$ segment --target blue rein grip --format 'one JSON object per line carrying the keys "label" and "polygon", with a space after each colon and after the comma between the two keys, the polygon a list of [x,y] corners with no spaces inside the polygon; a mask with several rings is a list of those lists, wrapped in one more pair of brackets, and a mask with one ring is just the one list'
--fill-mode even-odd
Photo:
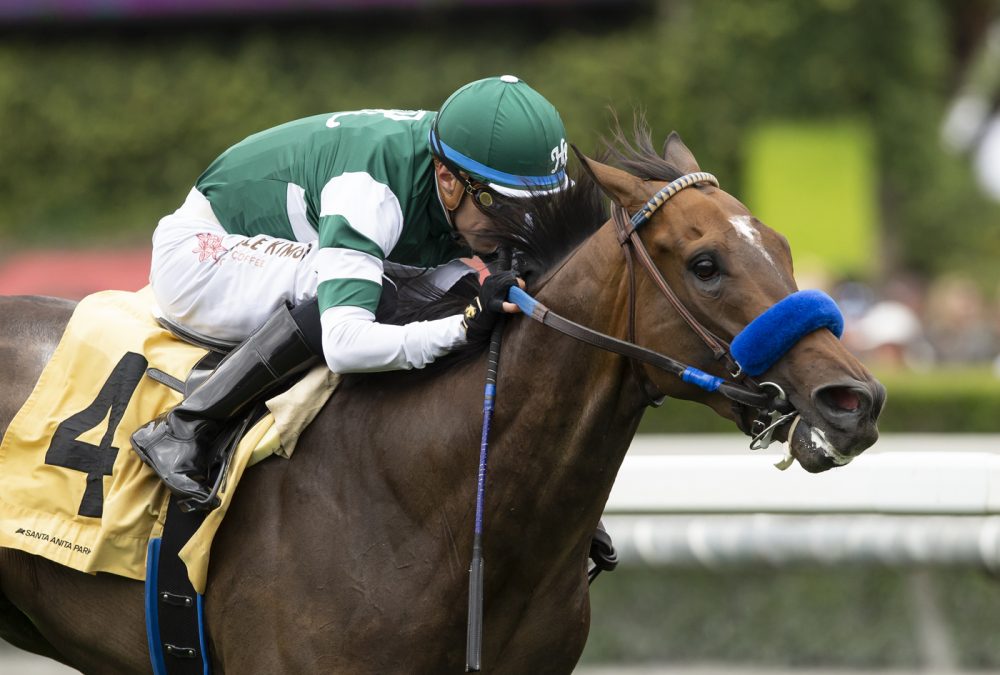
{"label": "blue rein grip", "polygon": [[685,382],[695,385],[707,391],[712,392],[717,390],[723,382],[723,379],[692,367],[687,367],[681,375],[681,379]]}
{"label": "blue rein grip", "polygon": [[517,286],[512,286],[508,292],[508,301],[517,305],[522,312],[530,316],[533,315],[535,309],[538,303],[533,297]]}
{"label": "blue rein grip", "polygon": [[838,338],[842,336],[844,325],[843,317],[835,301],[827,294],[818,290],[804,290],[789,295],[762,313],[743,329],[732,341],[731,354],[744,373],[754,377],[766,371],[807,334],[826,327]]}

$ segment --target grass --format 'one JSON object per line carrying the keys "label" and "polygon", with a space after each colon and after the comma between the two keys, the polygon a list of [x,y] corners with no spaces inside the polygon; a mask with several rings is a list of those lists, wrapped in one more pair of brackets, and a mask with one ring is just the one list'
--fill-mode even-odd
{"label": "grass", "polygon": [[[762,669],[783,667],[888,669],[918,671],[924,660],[909,571],[859,567],[833,568],[702,570],[628,568],[601,576],[592,588],[592,629],[583,660],[585,664],[693,663],[715,662]],[[932,599],[944,618],[946,634],[963,669],[1000,669],[1000,644],[993,635],[1000,622],[1000,583],[994,578],[970,569],[938,569],[930,572]]]}

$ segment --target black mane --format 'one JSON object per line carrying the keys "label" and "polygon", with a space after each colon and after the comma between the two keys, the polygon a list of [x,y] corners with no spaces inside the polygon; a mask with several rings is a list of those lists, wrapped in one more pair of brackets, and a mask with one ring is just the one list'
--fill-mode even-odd
{"label": "black mane", "polygon": [[652,180],[669,182],[681,177],[685,172],[666,160],[667,146],[666,141],[660,154],[655,150],[651,132],[643,115],[637,113],[633,127],[633,139],[628,140],[616,117],[611,130],[611,139],[604,142],[607,158],[614,164],[643,180]]}
{"label": "black mane", "polygon": [[[572,187],[552,197],[537,197],[528,201],[529,224],[526,228],[523,207],[515,200],[505,200],[510,216],[496,219],[488,234],[520,255],[522,263],[517,269],[529,282],[551,269],[600,227],[609,217],[603,192],[586,171],[580,171]],[[616,118],[611,129],[611,138],[604,140],[605,149],[599,161],[611,163],[644,180],[673,181],[686,173],[665,159],[667,147],[665,142],[662,157],[654,148],[651,131],[644,117],[637,113],[633,127],[633,137],[629,140]]]}
{"label": "black mane", "polygon": [[[502,208],[482,235],[494,239],[514,253],[514,270],[526,280],[530,292],[533,282],[560,263],[608,219],[607,198],[587,172],[580,170],[571,187],[553,196],[537,196],[527,199],[499,198]],[[378,320],[384,323],[403,324],[420,320],[431,320],[460,313],[478,292],[479,284],[475,275],[467,275],[446,292],[440,291],[421,279],[393,279],[399,286],[407,285],[420,292],[404,294],[410,297],[421,297],[420,301],[389,303],[379,312]],[[616,120],[611,130],[611,139],[604,141],[606,149],[600,161],[612,163],[644,180],[672,181],[684,173],[655,151],[649,127],[641,116],[637,116],[632,139],[627,138]],[[431,368],[446,367],[465,360],[465,356],[479,352],[484,345],[472,345],[438,361]]]}
{"label": "black mane", "polygon": [[595,232],[608,218],[604,197],[600,189],[588,175],[582,172],[574,178],[573,186],[552,196],[538,196],[525,200],[504,200],[509,206],[501,217],[495,219],[487,235],[501,242],[501,246],[515,252],[515,270],[529,282],[552,269]]}
{"label": "black mane", "polygon": [[[495,240],[514,254],[514,270],[530,284],[561,261],[601,226],[608,218],[601,191],[587,175],[577,176],[571,187],[555,195],[546,197],[538,196],[525,199],[499,198],[502,207],[481,235]],[[405,295],[422,297],[424,301],[400,303],[377,318],[382,322],[400,324],[418,320],[430,320],[461,312],[477,293],[479,285],[474,275],[467,275],[446,293],[435,289],[419,279],[393,279],[399,286],[421,284],[418,292]]]}

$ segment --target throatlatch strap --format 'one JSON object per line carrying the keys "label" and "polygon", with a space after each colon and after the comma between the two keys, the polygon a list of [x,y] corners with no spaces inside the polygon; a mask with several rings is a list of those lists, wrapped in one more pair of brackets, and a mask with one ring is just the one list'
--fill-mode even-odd
{"label": "throatlatch strap", "polygon": [[[625,233],[627,228],[626,221],[627,215],[623,209],[613,209],[612,214],[614,223],[618,232],[619,239],[626,263],[626,271],[628,278],[628,317],[627,342],[636,343],[636,288],[636,284],[632,250],[632,246],[625,243],[628,238]],[[634,359],[629,359],[630,367],[646,402],[646,406],[659,407],[662,403],[665,397],[659,392],[638,361]]]}
{"label": "throatlatch strap", "polygon": [[146,602],[147,635],[154,675],[208,675],[211,671],[204,626],[202,596],[196,593],[190,582],[186,567],[179,557],[179,552],[199,527],[207,513],[203,511],[184,511],[178,506],[176,497],[171,495],[162,538],[151,540],[147,553]]}
{"label": "throatlatch strap", "polygon": [[[651,280],[660,292],[669,302],[694,332],[712,352],[715,360],[725,360],[729,372],[736,372],[735,364],[729,355],[728,345],[699,322],[677,296],[655,264],[638,234],[636,227],[629,229],[619,227],[619,240],[621,245],[631,247],[638,261],[646,271]],[[627,213],[622,208],[620,217],[627,217]]]}

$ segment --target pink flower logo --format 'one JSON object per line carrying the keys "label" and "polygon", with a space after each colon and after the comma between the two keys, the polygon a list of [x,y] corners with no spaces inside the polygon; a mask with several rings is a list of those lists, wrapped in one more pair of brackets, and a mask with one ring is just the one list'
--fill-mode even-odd
{"label": "pink flower logo", "polygon": [[218,262],[220,257],[228,250],[222,244],[222,237],[218,235],[210,233],[202,233],[196,235],[198,243],[198,247],[191,252],[198,254],[198,261],[201,263],[211,260],[213,263]]}

